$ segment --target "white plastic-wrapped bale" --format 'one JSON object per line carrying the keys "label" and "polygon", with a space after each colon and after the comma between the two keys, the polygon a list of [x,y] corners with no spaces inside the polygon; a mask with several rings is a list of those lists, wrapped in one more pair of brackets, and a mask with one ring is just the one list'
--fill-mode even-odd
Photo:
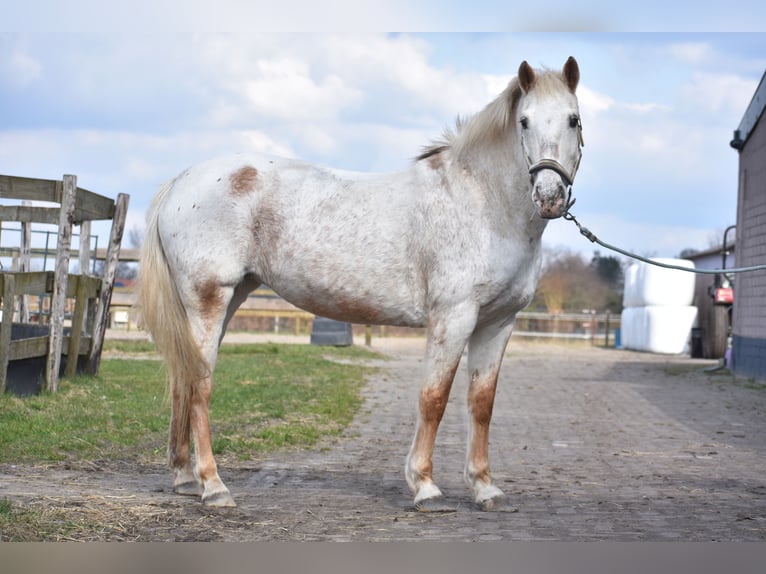
{"label": "white plastic-wrapped bale", "polygon": [[695,324],[697,316],[697,308],[693,306],[647,306],[624,308],[621,317],[621,328],[622,346],[627,349],[665,354],[680,354],[688,352],[691,329]]}
{"label": "white plastic-wrapped bale", "polygon": [[[631,265],[625,273],[625,284],[623,300],[623,307],[676,306],[690,306],[693,301],[695,285],[695,275],[692,273],[650,265],[642,262]],[[653,261],[694,269],[694,264],[691,260],[681,259],[657,258]]]}

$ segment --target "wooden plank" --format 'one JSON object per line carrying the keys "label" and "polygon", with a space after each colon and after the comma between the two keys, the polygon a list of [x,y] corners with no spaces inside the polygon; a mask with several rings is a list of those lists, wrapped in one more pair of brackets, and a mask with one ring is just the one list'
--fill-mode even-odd
{"label": "wooden plank", "polygon": [[97,374],[99,367],[104,338],[109,317],[109,309],[116,271],[119,261],[120,249],[128,207],[129,199],[128,194],[119,194],[117,199],[105,264],[101,293],[97,306],[93,330],[93,341],[88,362],[85,371],[90,374]]}
{"label": "wooden plank", "polygon": [[75,223],[92,220],[107,220],[113,218],[115,209],[115,202],[111,199],[92,192],[82,188],[77,188],[75,215]]}
{"label": "wooden plank", "polygon": [[[134,248],[127,248],[121,247],[120,252],[120,256],[119,258],[120,262],[138,262],[140,258],[140,249]],[[105,260],[107,256],[107,249],[101,248],[96,249],[96,260]]]}
{"label": "wooden plank", "polygon": [[80,225],[79,247],[77,251],[79,266],[79,270],[80,274],[85,275],[89,274],[89,270],[91,258],[90,238],[91,230],[91,221],[83,221]]}
{"label": "wooden plank", "polygon": [[77,358],[83,331],[85,313],[87,308],[88,301],[86,289],[86,284],[82,276],[70,276],[70,282],[77,284],[76,300],[75,309],[71,324],[72,324],[67,353],[70,359],[66,362],[65,377],[72,377],[76,374]]}
{"label": "wooden plank", "polygon": [[[18,272],[25,273],[31,271],[31,253],[30,255],[32,229],[30,222],[21,222],[21,229],[20,245],[19,258],[19,263]],[[19,312],[19,321],[26,324],[29,320],[29,296],[25,293],[20,297]]]}
{"label": "wooden plank", "polygon": [[[10,340],[9,361],[45,357],[47,353],[49,336],[45,336],[31,337],[22,339]],[[77,355],[87,355],[91,344],[92,338],[88,336],[82,336],[79,343]],[[70,336],[64,336],[63,355],[69,355],[69,349],[71,346],[71,340]]]}
{"label": "wooden plank", "polygon": [[60,192],[62,181],[4,175],[0,175],[0,197],[38,201],[59,202]]}
{"label": "wooden plank", "polygon": [[[80,356],[85,355],[87,356],[91,347],[92,341],[92,337],[83,335],[80,338],[79,344],[76,348],[76,355]],[[69,350],[68,350],[71,346],[70,341],[70,337],[69,335],[64,338],[65,345],[63,354],[69,356]]]}
{"label": "wooden plank", "polygon": [[100,277],[84,275],[70,275],[70,277],[76,277],[77,281],[73,283],[71,287],[68,287],[67,296],[70,298],[77,296],[77,286],[82,283],[85,295],[88,298],[96,298],[100,296],[102,285],[102,280]]}
{"label": "wooden plank", "polygon": [[22,339],[13,340],[10,344],[10,351],[9,360],[17,360],[42,357],[46,356],[48,347],[48,341],[49,337],[46,334],[45,336],[33,337]]}
{"label": "wooden plank", "polygon": [[0,324],[0,393],[4,393],[6,386],[7,368],[8,366],[13,318],[15,279],[14,274],[3,274],[2,297],[2,321]]}
{"label": "wooden plank", "polygon": [[[4,276],[13,275],[15,280],[14,295],[29,294],[37,295],[40,294],[49,294],[54,292],[55,276],[55,272],[51,271],[37,271],[25,273],[17,272],[0,273],[0,289],[2,289],[3,280]],[[81,281],[86,296],[90,298],[94,298],[99,296],[102,282],[101,278],[92,276],[68,275],[67,280],[70,276],[77,279],[74,281],[67,281],[65,291],[66,298],[73,298],[77,296],[78,285]]]}
{"label": "wooden plank", "polygon": [[[36,294],[51,293],[53,284],[53,272],[47,271],[41,271],[39,272],[32,272],[22,273],[16,272],[12,273],[15,279],[15,286],[14,290],[16,295],[27,294]],[[11,275],[11,273],[7,273],[6,275]]]}
{"label": "wooden plank", "polygon": [[49,392],[56,392],[58,388],[58,379],[63,341],[63,322],[64,318],[69,264],[75,203],[76,183],[76,175],[64,175],[58,235],[56,264],[55,268],[54,291],[51,303],[50,332],[49,348],[46,372],[46,386]]}
{"label": "wooden plank", "polygon": [[59,208],[55,207],[27,206],[0,206],[0,220],[5,221],[17,221],[46,224],[54,225],[58,224],[59,216]]}

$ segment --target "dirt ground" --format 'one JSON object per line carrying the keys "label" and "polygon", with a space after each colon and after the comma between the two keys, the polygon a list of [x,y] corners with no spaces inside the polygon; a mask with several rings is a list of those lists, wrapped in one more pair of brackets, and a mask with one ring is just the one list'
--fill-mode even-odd
{"label": "dirt ground", "polygon": [[446,495],[448,510],[426,514],[415,510],[403,476],[404,460],[412,437],[424,345],[421,339],[376,339],[372,346],[389,357],[364,388],[364,407],[345,434],[307,452],[290,452],[253,462],[219,460],[220,472],[239,505],[235,510],[204,509],[197,499],[172,494],[170,475],[161,460],[148,464],[87,462],[73,468],[0,465],[0,499],[99,525],[72,535],[77,540],[212,541],[310,540],[317,541],[385,540],[766,541],[766,386],[758,382],[702,371],[713,362],[606,349],[525,343],[513,338],[504,364],[492,423],[491,458],[494,479],[508,496],[508,503],[497,511],[483,512],[476,508],[462,479],[466,427],[465,398],[468,376],[462,365],[436,442],[434,477]]}

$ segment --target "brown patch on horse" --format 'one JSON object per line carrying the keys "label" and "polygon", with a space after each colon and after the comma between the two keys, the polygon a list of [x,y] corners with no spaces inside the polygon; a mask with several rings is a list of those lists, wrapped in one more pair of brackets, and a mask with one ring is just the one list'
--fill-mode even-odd
{"label": "brown patch on horse", "polygon": [[381,317],[380,311],[362,301],[348,297],[342,296],[335,298],[318,298],[310,295],[296,302],[299,306],[315,314],[341,321],[346,321],[363,324],[377,324]]}
{"label": "brown patch on horse", "polygon": [[217,320],[223,310],[224,300],[223,294],[221,288],[215,280],[210,279],[197,285],[195,288],[200,304],[202,317],[208,321],[213,320]]}
{"label": "brown patch on horse", "polygon": [[257,169],[251,166],[245,166],[234,172],[230,177],[230,184],[232,194],[237,196],[246,195],[254,191],[259,175]]}
{"label": "brown patch on horse", "polygon": [[472,380],[469,389],[468,402],[470,410],[476,423],[484,425],[489,425],[492,415],[497,379],[499,368],[493,366],[488,375],[481,380],[477,371],[472,374]]}
{"label": "brown patch on horse", "polygon": [[270,256],[278,251],[284,227],[284,217],[275,204],[267,195],[261,195],[256,209],[250,222],[250,228],[252,233],[253,247],[260,261],[260,267],[262,271],[267,273],[270,268]]}
{"label": "brown patch on horse", "polygon": [[341,315],[354,320],[354,322],[367,323],[376,323],[380,318],[380,312],[376,309],[360,300],[349,298],[341,297],[337,299],[337,305]]}

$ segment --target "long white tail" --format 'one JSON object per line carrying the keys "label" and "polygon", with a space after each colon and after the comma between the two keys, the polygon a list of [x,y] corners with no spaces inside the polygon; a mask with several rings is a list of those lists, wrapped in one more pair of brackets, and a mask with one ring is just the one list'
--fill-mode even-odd
{"label": "long white tail", "polygon": [[187,313],[169,267],[159,235],[159,210],[174,182],[170,181],[162,186],[153,200],[147,218],[147,225],[140,258],[136,305],[141,315],[144,328],[152,335],[155,345],[165,360],[168,378],[168,389],[172,398],[173,410],[171,435],[180,436],[183,431],[188,433],[190,394],[194,386],[209,374],[208,366],[191,331]]}

